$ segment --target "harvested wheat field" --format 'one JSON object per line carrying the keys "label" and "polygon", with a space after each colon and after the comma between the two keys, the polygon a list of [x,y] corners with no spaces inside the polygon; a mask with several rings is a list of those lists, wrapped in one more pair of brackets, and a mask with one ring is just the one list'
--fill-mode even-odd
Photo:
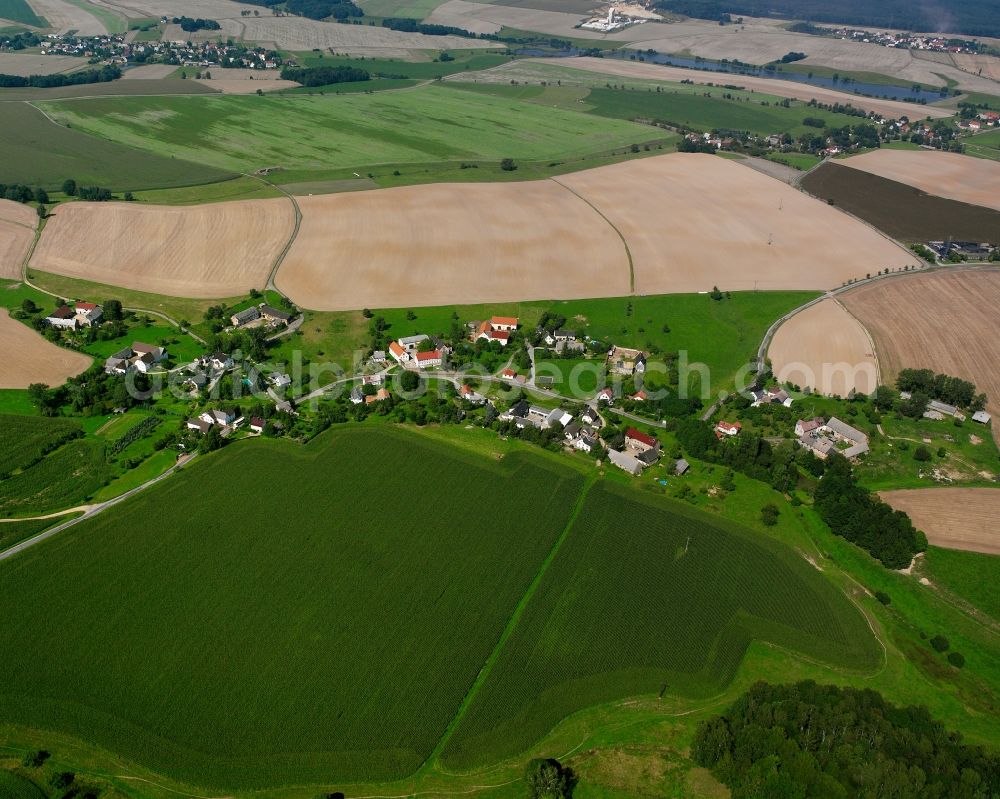
{"label": "harvested wheat field", "polygon": [[22,263],[33,239],[37,215],[31,207],[7,200],[0,200],[0,279],[20,279]]}
{"label": "harvested wheat field", "polygon": [[87,65],[85,60],[69,56],[11,53],[4,52],[0,54],[0,74],[7,74],[21,76],[59,74],[78,70]]}
{"label": "harvested wheat field", "polygon": [[196,79],[198,83],[225,94],[252,94],[259,90],[267,92],[285,88],[293,88],[299,86],[297,82],[281,79],[279,70],[235,69],[216,70],[212,79]]}
{"label": "harvested wheat field", "polygon": [[925,533],[930,544],[941,547],[1000,555],[1000,527],[996,524],[1000,514],[1000,488],[944,488],[911,489],[880,492],[879,496],[893,508],[908,513],[916,527]]}
{"label": "harvested wheat field", "polygon": [[595,206],[626,239],[634,264],[635,292],[645,294],[709,291],[716,285],[724,290],[829,289],[879,269],[917,263],[912,254],[855,219],[778,181],[732,161],[711,155],[678,153],[603,167],[563,176],[557,180]]}
{"label": "harvested wheat field", "polygon": [[1000,210],[1000,163],[964,155],[939,151],[879,149],[841,161],[841,165],[864,171],[918,188],[930,194],[985,207]]}
{"label": "harvested wheat field", "polygon": [[781,382],[790,382],[803,388],[807,387],[826,395],[846,396],[852,391],[863,394],[872,394],[878,383],[878,365],[871,340],[863,327],[837,300],[829,298],[809,307],[781,325],[776,332],[768,350],[774,375]]}
{"label": "harvested wheat field", "polygon": [[[1000,415],[1000,303],[1000,268],[962,268],[899,276],[865,285],[840,295],[839,299],[852,314],[856,316],[873,337],[883,382],[891,386],[901,368],[928,368],[972,381],[988,396],[988,410],[995,416]],[[998,425],[993,428],[994,438],[1000,441]]]}
{"label": "harvested wheat field", "polygon": [[303,216],[300,232],[277,275],[277,286],[299,304],[317,310],[344,310],[365,307],[398,307],[538,299],[562,299],[623,295],[629,292],[628,258],[618,235],[587,204],[552,181],[501,184],[437,184],[298,198]]}
{"label": "harvested wheat field", "polygon": [[0,389],[26,388],[33,383],[44,383],[50,386],[62,385],[68,378],[78,375],[90,366],[91,358],[55,345],[27,326],[9,317],[8,310],[0,307]]}
{"label": "harvested wheat field", "polygon": [[213,298],[237,295],[253,288],[263,288],[274,262],[290,236],[294,225],[293,207],[286,199],[240,201],[183,207],[144,205],[128,203],[73,203],[59,207],[48,222],[30,264],[47,272],[155,293],[189,298]]}
{"label": "harvested wheat field", "polygon": [[[892,118],[913,114],[913,104],[896,101],[864,97],[849,93],[792,81],[740,75],[726,75],[720,78],[720,73],[635,61],[624,61],[606,58],[581,57],[572,59],[560,58],[545,58],[533,59],[527,63],[539,63],[634,79],[676,82],[687,80],[699,84],[714,83],[717,87],[722,79],[729,85],[742,87],[746,90],[807,102],[812,99],[828,104],[848,104],[866,111],[880,113]],[[921,107],[921,116],[944,117],[951,115],[952,111],[931,106]],[[495,69],[502,71],[504,65]]]}

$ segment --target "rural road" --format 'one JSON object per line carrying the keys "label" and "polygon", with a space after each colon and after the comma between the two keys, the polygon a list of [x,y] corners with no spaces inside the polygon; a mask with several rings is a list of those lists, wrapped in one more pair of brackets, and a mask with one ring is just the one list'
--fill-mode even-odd
{"label": "rural road", "polygon": [[136,494],[141,492],[163,480],[195,458],[198,453],[193,453],[181,457],[176,463],[160,475],[118,496],[104,502],[94,504],[82,515],[47,530],[17,544],[0,553],[0,561],[8,559],[50,538],[84,520],[92,517]]}

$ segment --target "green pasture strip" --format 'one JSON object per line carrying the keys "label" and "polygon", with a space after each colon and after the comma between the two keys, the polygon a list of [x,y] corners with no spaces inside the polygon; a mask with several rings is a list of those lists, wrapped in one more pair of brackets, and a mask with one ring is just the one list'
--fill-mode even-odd
{"label": "green pasture strip", "polygon": [[1000,556],[933,547],[928,549],[923,562],[923,571],[932,582],[954,593],[997,621],[1000,621]]}
{"label": "green pasture strip", "polygon": [[122,17],[104,8],[99,7],[90,3],[85,0],[66,0],[73,5],[84,10],[98,20],[110,34],[125,33],[128,28],[126,20]]}
{"label": "green pasture strip", "polygon": [[[99,185],[118,191],[146,188],[169,187],[211,183],[231,177],[233,172],[166,156],[160,156],[82,132],[74,124],[72,128],[51,122],[40,109],[23,102],[0,103],[5,123],[0,130],[0,149],[5,153],[0,168],[0,182],[20,182],[52,189],[61,187],[65,179],[74,178],[80,186]],[[75,103],[101,102],[76,99]]]}
{"label": "green pasture strip", "polygon": [[86,502],[99,488],[113,476],[112,467],[106,462],[103,443],[90,438],[71,440],[33,465],[0,481],[0,516],[9,517],[40,515],[60,510]]}
{"label": "green pasture strip", "polygon": [[77,421],[69,419],[0,415],[0,477],[5,478],[42,460],[47,452],[54,450],[60,445],[81,434],[81,426]]}
{"label": "green pasture strip", "polygon": [[4,19],[10,21],[25,24],[37,28],[44,28],[48,27],[48,23],[43,17],[39,16],[25,0],[0,0],[0,19]]}

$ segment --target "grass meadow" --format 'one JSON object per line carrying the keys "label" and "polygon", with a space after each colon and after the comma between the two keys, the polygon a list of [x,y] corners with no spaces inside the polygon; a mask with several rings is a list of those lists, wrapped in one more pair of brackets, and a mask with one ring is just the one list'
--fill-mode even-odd
{"label": "grass meadow", "polygon": [[544,108],[501,98],[428,86],[406,91],[335,96],[265,96],[118,97],[41,103],[47,113],[75,130],[170,159],[181,159],[209,165],[217,170],[249,172],[268,166],[286,169],[332,169],[400,161],[421,162],[480,157],[541,159],[590,153],[651,138],[648,130],[628,122]]}
{"label": "grass meadow", "polygon": [[923,562],[923,571],[933,584],[939,585],[957,595],[997,621],[1000,621],[1000,556],[933,547],[929,547]]}
{"label": "grass meadow", "polygon": [[0,113],[5,121],[0,131],[0,149],[4,154],[0,167],[0,182],[10,183],[17,182],[53,189],[61,187],[64,179],[73,178],[81,185],[101,185],[116,191],[145,188],[157,188],[211,183],[233,176],[233,172],[148,152],[97,136],[89,136],[73,127],[54,124],[37,108],[25,102],[0,102]]}
{"label": "grass meadow", "polygon": [[25,778],[8,771],[0,771],[0,794],[7,799],[45,799],[45,793],[33,783]]}
{"label": "grass meadow", "polygon": [[0,415],[0,476],[5,476],[29,467],[43,458],[46,454],[71,438],[81,433],[81,426],[75,420],[37,417],[24,417],[12,415]]}
{"label": "grass meadow", "polygon": [[103,444],[94,438],[75,439],[60,447],[37,463],[0,481],[0,517],[13,517],[38,515],[60,510],[83,502],[113,476],[113,471],[105,457]]}
{"label": "grass meadow", "polygon": [[444,752],[445,765],[465,768],[517,754],[575,710],[630,695],[670,692],[712,695],[732,679],[752,639],[764,640],[863,673],[876,669],[880,655],[863,616],[798,554],[770,545],[738,527],[717,523],[678,504],[638,497],[632,492],[601,483],[591,489],[571,532]]}

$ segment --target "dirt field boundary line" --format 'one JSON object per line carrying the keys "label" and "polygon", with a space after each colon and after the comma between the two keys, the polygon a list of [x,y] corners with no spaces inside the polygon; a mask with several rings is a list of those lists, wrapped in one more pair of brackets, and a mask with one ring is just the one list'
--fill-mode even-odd
{"label": "dirt field boundary line", "polygon": [[635,293],[635,284],[634,263],[632,255],[626,238],[623,234],[605,214],[592,202],[553,176],[551,180],[572,194],[592,208],[617,234],[623,245],[628,260],[629,272],[630,295]]}
{"label": "dirt field boundary line", "polygon": [[882,385],[881,372],[881,367],[875,342],[873,337],[863,322],[848,309],[836,296],[833,301],[847,313],[857,323],[864,333],[869,343],[875,363],[876,375],[876,386]]}
{"label": "dirt field boundary line", "polygon": [[300,207],[294,195],[280,186],[270,183],[259,176],[242,173],[246,176],[257,180],[266,185],[275,189],[287,197],[292,205],[294,216],[294,225],[288,240],[276,258],[266,281],[265,288],[276,292],[289,299],[276,285],[275,279],[279,269],[295,242],[300,231],[303,217]]}

